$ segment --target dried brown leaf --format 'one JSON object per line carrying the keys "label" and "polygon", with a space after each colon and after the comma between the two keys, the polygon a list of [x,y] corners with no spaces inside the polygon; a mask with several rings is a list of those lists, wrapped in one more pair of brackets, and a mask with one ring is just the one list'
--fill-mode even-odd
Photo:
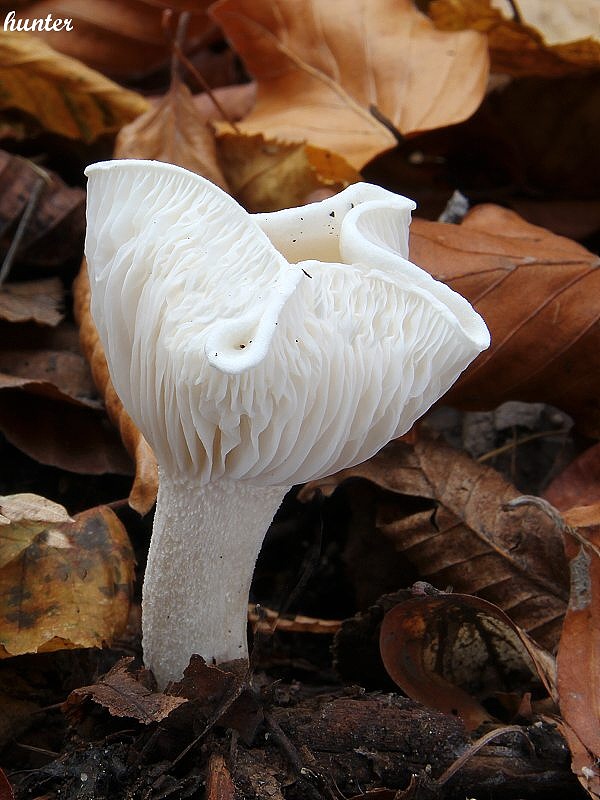
{"label": "dried brown leaf", "polygon": [[560,727],[571,749],[573,770],[582,785],[592,797],[600,797],[600,773],[598,769],[600,754],[600,671],[599,667],[600,645],[600,529],[599,514],[587,527],[580,517],[579,509],[574,509],[575,513],[565,512],[565,549],[570,568],[571,584],[570,599],[565,618],[557,655],[557,680],[558,698],[562,719]]}
{"label": "dried brown leaf", "polygon": [[[61,505],[36,494],[28,493],[21,493],[13,495],[0,496],[0,524],[11,526],[10,535],[5,535],[0,541],[0,567],[6,564],[20,553],[48,524],[72,521],[65,508]],[[26,530],[20,530],[19,523],[25,523]],[[39,530],[35,528],[39,522]]]}
{"label": "dried brown leaf", "polygon": [[[194,95],[193,99],[196,107],[204,120],[223,120],[235,122],[243,118],[250,112],[256,101],[256,84],[252,82],[244,84],[224,86],[212,90],[212,96],[217,99],[220,108],[216,106],[214,101],[208,93],[202,93]],[[225,112],[225,117],[222,112]]]}
{"label": "dried brown leaf", "polygon": [[105,675],[94,684],[76,689],[68,698],[64,709],[71,718],[77,718],[85,715],[84,704],[90,701],[105,708],[113,717],[129,717],[145,724],[163,722],[166,728],[171,723],[180,730],[183,724],[188,727],[217,723],[238,730],[244,739],[250,741],[262,717],[260,705],[253,695],[245,691],[244,675],[248,665],[240,671],[230,671],[219,667],[207,665],[200,656],[193,656],[181,680],[168,686],[166,692],[158,692],[152,674],[144,668],[135,667],[134,658],[123,658]]}
{"label": "dried brown leaf", "polygon": [[[119,86],[75,59],[61,54],[33,35],[0,31],[0,112],[17,110],[33,121],[29,126],[32,134],[41,130],[90,143],[103,134],[114,134],[125,124],[148,109],[148,103],[143,97]],[[2,121],[7,124],[8,116]]]}
{"label": "dried brown leaf", "polygon": [[[52,13],[53,18],[71,18],[73,30],[49,31],[37,31],[35,35],[57,50],[79,60],[105,74],[123,78],[137,76],[157,68],[169,58],[170,48],[162,23],[162,13],[165,8],[192,11],[192,16],[188,29],[188,45],[193,46],[202,40],[212,26],[205,13],[211,0],[175,0],[167,3],[153,2],[149,0],[86,0],[85,4],[77,0],[33,0],[17,10],[16,19],[46,18],[48,13]],[[4,4],[7,10],[15,9],[14,4]]]}
{"label": "dried brown leaf", "polygon": [[101,405],[94,388],[87,364],[81,354],[66,350],[26,349],[0,349],[0,390],[19,388],[54,399],[95,409],[100,409]]}
{"label": "dried brown leaf", "polygon": [[494,71],[516,76],[540,75],[547,77],[556,77],[598,68],[600,64],[600,41],[590,37],[573,41],[547,45],[542,35],[534,27],[506,17],[488,0],[432,0],[428,8],[428,13],[440,29],[446,31],[457,31],[469,29],[485,32],[488,37],[492,67]]}
{"label": "dried brown leaf", "polygon": [[600,800],[600,770],[597,757],[587,749],[573,728],[561,719],[551,719],[552,723],[556,725],[568,744],[571,754],[571,766],[572,770],[589,796],[595,800]]}
{"label": "dried brown leaf", "polygon": [[131,474],[131,465],[116,433],[103,417],[101,402],[93,383],[88,365],[79,348],[77,330],[72,323],[64,322],[53,328],[0,322],[0,430],[12,444],[40,462],[71,471],[87,474],[100,474],[104,473]]}
{"label": "dried brown leaf", "polygon": [[181,80],[174,76],[170,89],[153,108],[122,129],[118,135],[115,147],[115,158],[133,158],[157,160],[178,165],[204,176],[227,191],[227,183],[217,162],[216,146],[213,132],[195,105],[191,92]]}
{"label": "dried brown leaf", "polygon": [[596,758],[600,758],[600,663],[600,536],[600,524],[586,528],[577,528],[577,539],[566,530],[565,546],[571,574],[571,592],[557,656],[559,702],[563,719],[571,726],[585,746]]}
{"label": "dried brown leaf", "polygon": [[3,284],[0,288],[0,318],[9,322],[24,322],[33,321],[40,325],[57,326],[63,318],[62,308],[64,291],[61,281],[57,278],[50,278],[36,281]]}
{"label": "dried brown leaf", "polygon": [[4,538],[10,541],[10,551],[0,567],[0,625],[2,632],[0,657],[78,647],[99,647],[114,640],[123,630],[127,624],[134,569],[134,556],[125,529],[112,511],[106,507],[98,507],[77,515],[72,522],[50,522],[46,524],[35,518],[30,524],[23,518],[2,528]]}
{"label": "dried brown leaf", "polygon": [[600,291],[600,259],[579,244],[526,222],[513,212],[493,205],[482,205],[475,208],[459,226],[415,219],[411,231],[410,247],[411,259],[469,299],[486,321],[491,333],[492,345],[464,374],[446,396],[447,402],[469,408],[493,408],[508,400],[543,401],[567,411],[586,433],[600,436],[600,407],[598,403],[597,376],[600,372],[600,308],[596,300]]}
{"label": "dried brown leaf", "polygon": [[[468,456],[439,443],[421,440],[413,447],[394,441],[368,462],[306,485],[298,496],[305,500],[318,488],[328,495],[343,481],[354,478],[366,478],[391,493],[380,500],[375,521],[376,529],[393,541],[394,545],[416,569],[420,578],[440,588],[450,585],[458,592],[477,595],[499,606],[521,628],[548,650],[553,650],[558,641],[568,595],[561,529],[541,509],[530,507],[509,508],[506,504],[520,495],[518,491],[493,470],[474,461]],[[432,501],[424,510],[414,511],[415,498]]]}
{"label": "dried brown leaf", "polygon": [[69,696],[63,708],[70,718],[81,715],[81,704],[89,700],[103,707],[114,717],[125,717],[134,719],[144,724],[149,724],[162,721],[175,709],[187,702],[186,698],[167,695],[157,691],[150,673],[143,668],[136,668],[132,657],[122,659],[105,675],[94,684],[75,689]]}
{"label": "dried brown leaf", "polygon": [[11,785],[2,769],[0,769],[0,800],[14,800],[14,792]]}
{"label": "dried brown leaf", "polygon": [[116,432],[101,414],[92,409],[52,399],[46,395],[42,396],[16,389],[8,389],[0,392],[0,431],[7,441],[38,462],[76,473],[85,474],[103,474],[107,473],[131,475],[132,465]]}
{"label": "dried brown leaf", "polygon": [[16,255],[13,270],[21,264],[38,267],[59,267],[69,260],[80,258],[85,232],[85,192],[80,188],[67,186],[57,174],[48,170],[40,171],[32,162],[0,150],[0,179],[3,189],[0,199],[0,250],[3,258],[12,242],[15,229],[40,181],[42,186],[31,217],[23,233]]}
{"label": "dried brown leaf", "polygon": [[[544,493],[544,497],[556,508],[562,511],[578,506],[588,506],[600,504],[600,444],[596,444],[586,450],[562,471],[550,484]],[[600,513],[596,522],[600,523]]]}
{"label": "dried brown leaf", "polygon": [[141,514],[148,513],[155,502],[158,486],[158,471],[156,459],[152,450],[123,407],[111,382],[104,352],[90,313],[90,289],[85,260],[73,287],[74,299],[74,313],[79,326],[81,347],[90,365],[95,384],[104,400],[107,413],[119,431],[122,441],[135,463],[136,474],[129,498],[130,505]]}
{"label": "dried brown leaf", "polygon": [[420,592],[414,597],[398,604],[386,614],[381,625],[380,648],[384,664],[391,677],[410,698],[448,713],[458,713],[468,729],[472,730],[492,718],[479,701],[500,692],[523,688],[540,669],[543,680],[553,692],[555,683],[554,662],[551,656],[535,646],[528,638],[497,606],[470,595]]}
{"label": "dried brown leaf", "polygon": [[218,147],[220,162],[233,195],[249,212],[266,212],[303,205],[314,191],[326,189],[333,194],[360,180],[360,175],[341,157],[334,153],[304,144],[288,144],[265,139],[260,133],[252,136],[227,133],[218,138]]}
{"label": "dried brown leaf", "polygon": [[166,691],[178,697],[186,697],[190,702],[190,706],[187,710],[195,719],[199,716],[205,720],[207,725],[215,723],[238,731],[243,741],[251,742],[258,726],[263,718],[263,709],[255,694],[247,688],[247,672],[248,666],[246,660],[238,660],[215,666],[206,664],[203,658],[193,654],[182,679],[169,685]]}
{"label": "dried brown leaf", "polygon": [[411,0],[374,0],[370,3],[334,1],[317,5],[306,0],[293,0],[278,6],[264,0],[219,0],[210,11],[258,83],[257,105],[240,127],[247,134],[262,133],[267,138],[290,142],[306,141],[315,146],[340,154],[356,169],[397,143],[394,134],[371,113],[372,106],[402,133],[435,128],[458,122],[473,114],[483,97],[487,80],[488,60],[485,37],[469,30],[450,34],[437,31],[430,21],[416,10]]}

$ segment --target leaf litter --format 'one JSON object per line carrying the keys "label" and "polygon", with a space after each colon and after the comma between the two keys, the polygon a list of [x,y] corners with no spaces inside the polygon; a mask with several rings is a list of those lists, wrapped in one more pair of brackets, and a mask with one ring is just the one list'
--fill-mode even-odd
{"label": "leaf litter", "polygon": [[[152,59],[169,54],[169,30],[186,30],[179,15],[195,11],[187,39],[174,42],[192,66],[172,72],[152,102],[48,49],[41,36],[3,38],[6,88],[1,128],[62,170],[55,148],[92,162],[97,141],[114,143],[119,156],[169,159],[226,185],[250,211],[289,207],[353,182],[374,156],[393,166],[383,183],[402,193],[406,153],[426,145],[409,169],[417,195],[448,197],[465,182],[450,157],[464,131],[494,104],[498,138],[483,125],[478,139],[509,166],[510,181],[500,191],[502,206],[481,203],[499,190],[483,171],[477,178],[485,188],[465,192],[475,207],[457,226],[415,218],[411,238],[411,258],[475,302],[492,330],[493,347],[458,383],[444,401],[465,409],[504,409],[509,431],[517,432],[523,401],[572,415],[562,434],[576,461],[552,463],[539,428],[525,449],[516,435],[507,443],[510,471],[502,475],[425,433],[429,423],[366,463],[289,495],[268,536],[256,573],[249,617],[256,633],[251,668],[206,664],[194,656],[183,679],[160,693],[139,661],[139,594],[130,592],[135,568],[142,575],[149,527],[107,482],[131,466],[106,417],[112,420],[137,469],[128,504],[143,515],[151,511],[157,488],[156,460],[115,395],[91,318],[84,268],[69,295],[81,251],[82,192],[48,171],[53,185],[37,198],[34,172],[9,148],[2,158],[4,246],[9,249],[29,203],[32,217],[0,294],[0,426],[7,466],[0,515],[3,662],[0,667],[0,765],[9,777],[0,787],[8,796],[157,797],[227,797],[403,797],[407,798],[599,796],[597,724],[597,528],[600,516],[593,477],[598,426],[597,268],[592,171],[597,116],[580,109],[598,68],[593,43],[583,45],[566,31],[561,44],[547,44],[542,33],[517,20],[499,21],[486,2],[429,3],[435,24],[478,31],[440,31],[407,0],[393,8],[381,0],[340,15],[338,5],[290,0],[276,6],[221,0],[205,18],[203,5],[180,3],[165,17],[160,2],[97,0],[99,38],[91,45],[86,19],[64,47],[112,77],[138,69],[144,14],[152,17]],[[116,512],[84,498],[61,505],[67,472],[102,475]],[[484,99],[489,61],[511,75],[536,74],[543,102],[538,126],[522,125],[534,88],[521,77]],[[239,57],[256,83],[237,64],[237,86],[213,89],[229,120],[206,94],[193,96],[200,65],[219,63],[223,75]],[[586,246],[535,225],[535,213],[555,202],[558,185],[568,193],[560,207],[583,223],[547,218],[586,237]],[[578,146],[567,135],[547,136],[560,112],[551,92],[572,98]],[[66,93],[72,102],[30,106],[22,86]],[[42,478],[10,477],[18,448],[28,453]],[[513,468],[537,447],[536,475]],[[525,159],[499,145],[508,131]],[[527,493],[537,486],[563,513]],[[81,352],[73,340],[72,312],[80,326]],[[438,157],[427,149],[438,135],[445,141]],[[472,411],[453,413],[466,432]],[[27,2],[19,14],[35,14],[44,4]],[[437,423],[437,436],[457,439],[454,432]],[[105,118],[98,118],[98,98],[109,103]],[[34,66],[27,76],[21,70],[26,56]]]}

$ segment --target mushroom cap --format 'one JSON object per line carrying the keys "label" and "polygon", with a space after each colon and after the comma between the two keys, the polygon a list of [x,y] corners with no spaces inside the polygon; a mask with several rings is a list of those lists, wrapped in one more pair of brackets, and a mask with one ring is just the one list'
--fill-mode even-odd
{"label": "mushroom cap", "polygon": [[139,160],[106,161],[89,167],[86,251],[91,284],[92,314],[105,350],[111,378],[123,404],[154,449],[161,469],[205,483],[224,476],[261,485],[291,485],[319,477],[366,460],[393,438],[402,434],[446,391],[475,356],[489,345],[489,335],[483,320],[462,297],[407,260],[411,201],[369,184],[355,184],[329,200],[269,214],[250,215],[223,191],[199,175],[169,164]]}

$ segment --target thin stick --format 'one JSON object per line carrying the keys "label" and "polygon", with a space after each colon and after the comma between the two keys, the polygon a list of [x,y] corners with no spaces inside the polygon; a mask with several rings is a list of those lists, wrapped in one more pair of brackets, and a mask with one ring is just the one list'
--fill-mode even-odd
{"label": "thin stick", "polygon": [[0,269],[0,287],[4,282],[9,274],[28,225],[38,205],[43,190],[51,181],[50,177],[46,171],[28,161],[26,162],[37,175],[37,179],[29,195],[26,206]]}
{"label": "thin stick", "polygon": [[552,436],[564,436],[569,433],[569,429],[560,429],[556,430],[539,431],[512,441],[502,446],[488,452],[475,459],[480,463],[482,463],[504,453],[514,449],[521,445],[540,438],[544,438]]}
{"label": "thin stick", "polygon": [[437,786],[441,786],[445,783],[472,757],[483,747],[496,738],[506,733],[519,733],[524,736],[531,747],[531,743],[527,734],[520,726],[512,725],[490,731],[474,742],[471,747],[452,763],[442,774],[436,781]]}
{"label": "thin stick", "polygon": [[523,18],[519,8],[515,0],[507,0],[512,10],[513,14],[513,20],[519,24],[523,24]]}
{"label": "thin stick", "polygon": [[183,52],[178,42],[174,42],[173,48],[174,52],[194,78],[208,95],[213,103],[221,114],[226,122],[230,125],[237,134],[241,134],[241,131],[234,121],[230,117],[228,113],[216,97],[212,89],[201,74]]}
{"label": "thin stick", "polygon": [[402,144],[405,140],[404,136],[393,123],[390,119],[383,114],[377,106],[371,104],[369,107],[370,114],[394,136],[398,144]]}

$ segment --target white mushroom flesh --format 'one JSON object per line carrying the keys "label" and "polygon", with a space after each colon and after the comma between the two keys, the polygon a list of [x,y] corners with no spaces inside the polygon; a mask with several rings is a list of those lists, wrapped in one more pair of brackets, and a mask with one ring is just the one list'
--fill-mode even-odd
{"label": "white mushroom flesh", "polygon": [[[179,677],[192,652],[221,660],[246,655],[245,610],[252,569],[268,524],[288,487],[363,462],[412,425],[450,386],[489,341],[488,329],[466,300],[407,260],[411,201],[374,186],[358,184],[326,201],[270,214],[248,215],[232,198],[206,180],[181,168],[156,162],[115,161],[89,167],[87,254],[92,291],[92,312],[107,358],[111,377],[122,402],[155,451],[160,468],[159,500],[144,590],[144,656],[161,683]],[[217,496],[226,497],[227,513],[214,509]],[[180,562],[190,552],[185,570],[165,564]],[[181,585],[175,593],[164,588],[179,577]],[[226,565],[212,568],[215,552]],[[241,567],[235,548],[244,554]]]}

